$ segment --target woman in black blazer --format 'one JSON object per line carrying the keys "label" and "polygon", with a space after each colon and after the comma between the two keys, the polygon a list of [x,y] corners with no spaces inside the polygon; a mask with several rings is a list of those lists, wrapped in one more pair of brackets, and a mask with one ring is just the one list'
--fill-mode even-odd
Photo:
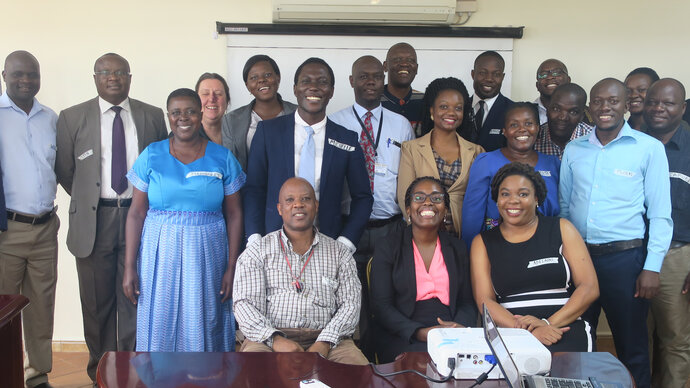
{"label": "woman in black blazer", "polygon": [[379,361],[383,363],[393,361],[398,354],[408,351],[427,351],[426,338],[430,329],[438,327],[459,327],[475,325],[477,315],[470,282],[469,263],[465,244],[460,240],[440,230],[449,207],[449,199],[446,191],[438,179],[431,177],[422,177],[414,180],[407,189],[405,197],[405,209],[411,225],[392,233],[377,245],[372,265],[370,287],[372,311],[374,316],[373,341]]}

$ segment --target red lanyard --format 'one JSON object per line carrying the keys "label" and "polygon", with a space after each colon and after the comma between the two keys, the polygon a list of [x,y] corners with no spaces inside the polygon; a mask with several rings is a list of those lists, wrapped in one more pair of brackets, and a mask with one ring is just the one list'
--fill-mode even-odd
{"label": "red lanyard", "polygon": [[282,232],[279,232],[279,240],[281,244],[281,250],[283,251],[286,262],[288,266],[290,275],[294,279],[291,283],[299,294],[303,291],[303,284],[300,279],[306,267],[314,253],[314,249],[313,247],[305,263],[300,271],[299,275],[296,278],[293,273],[290,262],[288,258],[287,251],[283,243],[282,238]]}

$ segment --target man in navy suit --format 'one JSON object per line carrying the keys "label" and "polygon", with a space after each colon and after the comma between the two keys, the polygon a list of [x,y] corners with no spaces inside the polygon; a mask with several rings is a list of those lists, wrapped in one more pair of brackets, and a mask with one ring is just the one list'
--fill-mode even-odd
{"label": "man in navy suit", "polygon": [[471,73],[473,81],[474,94],[472,98],[472,104],[475,124],[473,133],[460,133],[467,140],[480,145],[488,152],[503,147],[505,143],[505,138],[502,133],[504,122],[505,112],[512,101],[500,93],[504,75],[505,62],[501,55],[494,51],[485,51],[476,58]]}
{"label": "man in navy suit", "polygon": [[[329,65],[320,58],[309,58],[297,68],[294,80],[294,92],[299,106],[295,113],[260,122],[252,142],[248,159],[247,182],[243,190],[244,204],[245,230],[250,244],[263,236],[282,227],[282,219],[277,210],[278,196],[281,186],[289,177],[300,176],[310,182],[314,188],[320,205],[316,225],[322,233],[339,240],[353,252],[370,217],[373,199],[363,153],[358,141],[357,134],[331,121],[326,118],[326,107],[334,92],[334,74]],[[350,215],[343,215],[342,206],[345,182],[351,198]]]}

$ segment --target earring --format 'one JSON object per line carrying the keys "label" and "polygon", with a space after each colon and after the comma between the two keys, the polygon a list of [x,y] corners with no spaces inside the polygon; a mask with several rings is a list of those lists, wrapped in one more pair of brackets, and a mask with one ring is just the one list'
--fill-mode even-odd
{"label": "earring", "polygon": [[430,117],[430,118],[433,122],[434,119],[433,114],[431,114]]}

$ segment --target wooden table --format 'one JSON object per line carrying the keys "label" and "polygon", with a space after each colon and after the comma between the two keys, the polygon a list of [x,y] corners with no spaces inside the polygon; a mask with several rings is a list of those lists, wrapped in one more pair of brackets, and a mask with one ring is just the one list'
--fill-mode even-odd
{"label": "wooden table", "polygon": [[23,308],[29,304],[29,300],[25,297],[21,295],[0,295],[0,381],[3,381],[3,387],[14,388],[24,388],[23,367],[23,360],[22,337],[21,312]]}
{"label": "wooden table", "polygon": [[[241,387],[245,388],[262,387],[299,387],[299,380],[316,378],[333,388],[346,387],[470,387],[474,380],[452,380],[445,384],[430,383],[415,374],[405,374],[385,379],[373,374],[371,366],[353,366],[331,362],[314,353],[159,353],[137,352],[107,352],[98,365],[98,387],[116,388],[171,387]],[[619,382],[626,388],[635,386],[627,369],[610,353],[554,353],[552,361],[552,375],[559,377],[597,377],[600,381]],[[413,369],[430,376],[438,377],[427,353],[406,353],[393,363],[378,365],[377,369],[383,373],[407,369]],[[486,380],[480,388],[508,387],[504,381]]]}

